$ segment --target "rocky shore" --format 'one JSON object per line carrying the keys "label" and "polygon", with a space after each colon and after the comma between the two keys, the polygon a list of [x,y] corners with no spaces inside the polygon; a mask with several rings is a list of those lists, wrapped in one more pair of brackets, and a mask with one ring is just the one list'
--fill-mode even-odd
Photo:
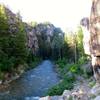
{"label": "rocky shore", "polygon": [[100,84],[96,84],[92,87],[89,86],[89,81],[91,80],[87,80],[81,77],[80,76],[80,80],[79,78],[75,85],[73,89],[71,90],[64,90],[63,94],[59,96],[58,95],[54,96],[39,97],[25,97],[25,100],[100,100]]}

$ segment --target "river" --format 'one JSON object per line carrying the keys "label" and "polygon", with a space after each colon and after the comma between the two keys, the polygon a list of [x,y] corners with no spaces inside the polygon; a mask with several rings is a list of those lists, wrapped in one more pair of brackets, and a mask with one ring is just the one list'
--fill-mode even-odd
{"label": "river", "polygon": [[42,96],[46,96],[45,95],[49,88],[53,86],[58,83],[60,79],[59,78],[57,75],[57,74],[54,69],[54,65],[50,60],[46,60],[44,61],[39,65],[37,67],[26,72],[22,75],[21,76],[21,77],[14,81],[10,83],[9,87],[4,91],[2,93],[0,90],[0,100],[38,100],[37,98]]}

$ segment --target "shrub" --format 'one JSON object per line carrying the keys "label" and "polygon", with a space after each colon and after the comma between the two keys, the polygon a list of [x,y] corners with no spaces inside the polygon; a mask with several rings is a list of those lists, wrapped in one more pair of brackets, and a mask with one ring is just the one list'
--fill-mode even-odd
{"label": "shrub", "polygon": [[47,94],[51,96],[54,95],[61,95],[65,89],[69,90],[73,88],[73,84],[75,80],[75,77],[69,78],[70,77],[65,77],[60,83],[54,86],[48,90]]}

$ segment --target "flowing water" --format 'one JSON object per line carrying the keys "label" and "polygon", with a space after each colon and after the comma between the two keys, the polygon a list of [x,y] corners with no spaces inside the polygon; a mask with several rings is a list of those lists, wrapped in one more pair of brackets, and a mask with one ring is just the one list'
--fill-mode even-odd
{"label": "flowing water", "polygon": [[54,66],[52,62],[48,60],[43,61],[38,67],[37,65],[37,67],[26,72],[18,79],[10,83],[9,87],[5,90],[7,91],[1,92],[0,93],[0,100],[38,100],[38,97],[45,96],[45,95],[48,90],[48,88],[49,88],[58,83],[59,81],[59,79],[56,72],[54,70]]}

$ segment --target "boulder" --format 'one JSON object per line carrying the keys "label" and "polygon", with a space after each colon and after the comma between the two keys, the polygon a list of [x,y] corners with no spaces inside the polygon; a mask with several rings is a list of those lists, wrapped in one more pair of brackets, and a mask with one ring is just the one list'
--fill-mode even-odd
{"label": "boulder", "polygon": [[91,62],[89,62],[81,66],[81,68],[83,71],[83,72],[88,74],[89,73],[93,73],[92,65]]}
{"label": "boulder", "polygon": [[75,77],[74,72],[73,74],[70,70],[67,74],[66,72],[66,77],[70,79],[74,78]]}
{"label": "boulder", "polygon": [[100,100],[100,96],[98,96],[93,100]]}
{"label": "boulder", "polygon": [[64,100],[69,100],[71,97],[71,91],[67,90],[66,89],[63,93],[63,95],[62,95]]}
{"label": "boulder", "polygon": [[95,95],[96,96],[100,95],[100,84],[96,84],[91,90],[91,94]]}

